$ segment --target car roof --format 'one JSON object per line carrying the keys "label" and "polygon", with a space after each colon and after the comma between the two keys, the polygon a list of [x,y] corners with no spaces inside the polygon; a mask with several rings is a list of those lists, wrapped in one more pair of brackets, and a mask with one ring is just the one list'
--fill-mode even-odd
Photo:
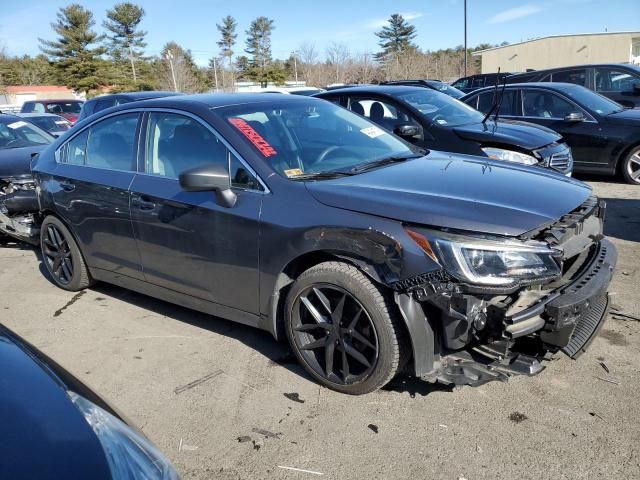
{"label": "car roof", "polygon": [[[392,96],[395,94],[403,93],[420,92],[425,91],[424,87],[420,87],[409,85],[370,85],[372,86],[352,87],[331,90],[330,92],[327,92],[326,95],[332,95],[344,93],[370,93],[387,95]],[[315,96],[322,98],[326,93],[322,93]]]}
{"label": "car roof", "polygon": [[66,103],[73,102],[84,103],[84,100],[78,99],[38,99],[34,100],[29,100],[24,102],[25,104],[28,103]]}
{"label": "car roof", "polygon": [[550,73],[556,71],[570,70],[584,68],[599,68],[597,67],[625,68],[636,71],[640,71],[640,67],[635,65],[630,64],[610,63],[602,63],[600,64],[588,64],[574,65],[559,67],[555,67],[544,69],[540,69],[523,72],[511,75],[511,77],[525,76],[529,75],[533,75],[541,73]]}
{"label": "car roof", "polygon": [[14,114],[0,113],[0,120],[4,123],[11,121],[18,121],[22,118]]}
{"label": "car roof", "polygon": [[50,113],[18,113],[17,116],[24,118],[46,117],[50,117],[61,118],[59,115]]}
{"label": "car roof", "polygon": [[[554,82],[524,82],[522,83],[516,83],[503,85],[505,89],[516,89],[530,87],[549,90],[560,91],[565,91],[574,90],[578,88],[587,88],[582,86],[570,83]],[[496,86],[488,86],[474,91],[468,94],[465,98],[474,96],[474,95],[488,91],[494,90]],[[498,87],[499,90],[503,88],[502,83]]]}
{"label": "car roof", "polygon": [[183,95],[183,94],[178,92],[164,91],[141,91],[139,92],[124,92],[98,96],[91,99],[89,102],[95,102],[103,99],[115,97],[131,99],[132,100],[140,100]]}

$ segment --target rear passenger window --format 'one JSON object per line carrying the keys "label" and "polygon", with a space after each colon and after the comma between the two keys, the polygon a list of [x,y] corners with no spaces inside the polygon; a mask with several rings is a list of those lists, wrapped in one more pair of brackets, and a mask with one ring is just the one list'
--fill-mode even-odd
{"label": "rear passenger window", "polygon": [[[500,107],[499,115],[512,116],[518,115],[514,106],[517,90],[505,90]],[[478,104],[476,108],[481,112],[487,114],[493,105],[494,101],[495,90],[491,90],[480,94],[477,99]],[[497,94],[499,99],[500,92],[500,88],[499,86]]]}
{"label": "rear passenger window", "polygon": [[150,113],[148,123],[146,145],[146,172],[151,174],[177,178],[183,171],[211,163],[227,163],[227,150],[225,145],[209,130],[197,121],[189,117],[181,115],[168,113]]}
{"label": "rear passenger window", "polygon": [[81,165],[85,165],[86,150],[87,140],[89,131],[87,130],[78,135],[68,142],[65,148],[65,154],[63,161],[70,164]]}
{"label": "rear passenger window", "polygon": [[586,86],[587,80],[587,71],[584,69],[578,69],[574,70],[571,70],[556,72],[552,74],[552,81],[555,82],[570,83],[579,85]]}
{"label": "rear passenger window", "polygon": [[578,110],[574,105],[560,97],[550,92],[534,90],[525,90],[523,93],[523,102],[524,116],[539,118],[550,118],[561,119],[570,114]]}
{"label": "rear passenger window", "polygon": [[90,127],[88,140],[85,164],[94,167],[117,170],[132,171],[136,170],[135,159],[136,133],[139,115],[138,113],[129,113],[108,118]]}

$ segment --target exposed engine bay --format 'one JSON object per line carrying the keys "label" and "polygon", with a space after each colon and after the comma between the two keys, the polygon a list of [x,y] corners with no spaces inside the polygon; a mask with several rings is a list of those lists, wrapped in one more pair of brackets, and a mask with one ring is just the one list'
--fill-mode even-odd
{"label": "exposed engine bay", "polygon": [[4,235],[33,244],[39,244],[39,207],[36,189],[36,185],[32,176],[26,175],[18,177],[12,177],[0,179],[0,236]]}

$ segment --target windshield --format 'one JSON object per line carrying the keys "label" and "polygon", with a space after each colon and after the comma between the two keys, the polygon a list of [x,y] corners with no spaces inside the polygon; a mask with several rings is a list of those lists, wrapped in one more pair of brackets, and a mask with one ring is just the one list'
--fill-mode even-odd
{"label": "windshield", "polygon": [[438,91],[446,94],[454,98],[458,99],[465,95],[463,92],[452,86],[443,82],[437,81],[429,81],[428,83],[430,87]]}
{"label": "windshield", "polygon": [[46,106],[48,113],[58,114],[63,113],[67,113],[79,114],[82,106],[82,102],[62,102],[58,103],[48,103]]}
{"label": "windshield", "polygon": [[564,93],[571,98],[584,107],[600,115],[607,115],[623,111],[625,109],[621,105],[607,98],[584,87],[577,87],[565,90]]}
{"label": "windshield", "polygon": [[322,172],[350,172],[354,167],[392,157],[410,157],[415,155],[408,145],[367,120],[329,102],[318,100],[304,100],[299,101],[273,102],[262,102],[214,109],[228,123],[238,130],[244,140],[280,175],[290,178]]}
{"label": "windshield", "polygon": [[8,118],[0,118],[0,149],[18,148],[35,146],[48,144],[52,142],[53,138],[47,133],[35,126],[23,120],[19,120],[14,117]]}
{"label": "windshield", "polygon": [[445,94],[429,89],[422,89],[404,93],[397,94],[398,98],[408,103],[418,110],[429,120],[433,123],[446,127],[458,126],[466,124],[482,122],[484,117],[481,113],[469,106]]}
{"label": "windshield", "polygon": [[50,133],[55,132],[59,132],[67,130],[71,127],[71,124],[63,118],[59,117],[48,116],[46,117],[33,117],[27,118],[28,121],[34,124],[40,128]]}

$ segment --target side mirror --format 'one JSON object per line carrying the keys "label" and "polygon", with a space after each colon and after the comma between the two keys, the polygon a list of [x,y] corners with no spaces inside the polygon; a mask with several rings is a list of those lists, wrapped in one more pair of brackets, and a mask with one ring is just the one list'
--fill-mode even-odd
{"label": "side mirror", "polygon": [[235,205],[237,198],[236,194],[230,189],[230,179],[229,174],[224,165],[210,164],[184,171],[179,176],[179,182],[182,189],[189,192],[214,191],[216,195],[216,199],[219,204],[227,208],[231,208]]}
{"label": "side mirror", "polygon": [[564,121],[573,123],[576,122],[581,122],[585,120],[585,117],[583,113],[579,112],[573,112],[575,113],[570,113],[566,116],[564,117]]}
{"label": "side mirror", "polygon": [[402,124],[395,127],[393,131],[397,135],[403,138],[407,138],[407,139],[415,137],[419,135],[419,129],[416,125],[410,124]]}
{"label": "side mirror", "polygon": [[640,83],[634,83],[632,87],[632,91],[634,95],[640,95]]}

